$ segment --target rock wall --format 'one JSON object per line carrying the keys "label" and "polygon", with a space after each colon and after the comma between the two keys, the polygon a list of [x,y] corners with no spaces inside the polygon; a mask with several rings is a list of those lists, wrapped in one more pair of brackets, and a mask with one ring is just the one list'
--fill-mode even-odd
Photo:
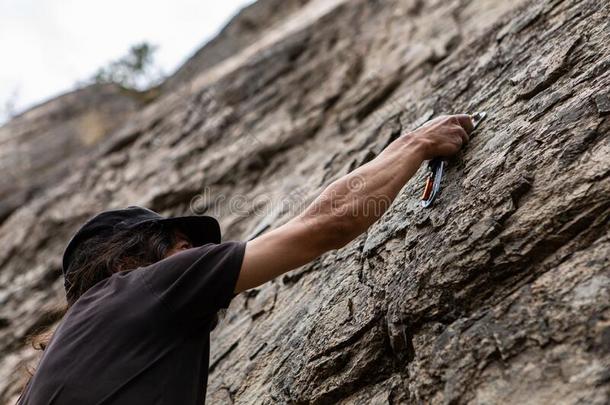
{"label": "rock wall", "polygon": [[212,67],[229,58],[254,43],[266,32],[278,24],[311,0],[259,0],[244,8],[212,39],[187,60],[166,82],[164,87],[171,92],[178,86],[190,81],[203,71]]}
{"label": "rock wall", "polygon": [[596,0],[503,1],[499,0],[312,0],[236,55],[207,70],[139,112],[98,147],[89,160],[78,161],[71,175],[15,211],[0,227],[0,398],[5,402],[15,401],[22,363],[35,363],[37,354],[22,343],[28,334],[53,322],[54,304],[64,302],[59,259],[68,237],[87,217],[102,209],[140,203],[167,214],[190,212],[217,214],[227,239],[241,239],[285,222],[333,180],[375,157],[390,141],[440,113],[487,111],[489,115],[465,150],[451,162],[440,198],[431,210],[418,207],[424,170],[407,185],[384,217],[356,241],[266,285],[238,296],[213,334],[208,403],[375,403],[525,403],[606,404],[610,393],[610,176],[610,69],[610,12],[607,2]]}
{"label": "rock wall", "polygon": [[0,223],[14,211],[41,191],[54,185],[70,171],[72,161],[84,155],[125,122],[144,103],[137,98],[114,85],[93,85],[79,89],[43,103],[19,115],[0,128],[0,166],[2,173],[0,180]]}

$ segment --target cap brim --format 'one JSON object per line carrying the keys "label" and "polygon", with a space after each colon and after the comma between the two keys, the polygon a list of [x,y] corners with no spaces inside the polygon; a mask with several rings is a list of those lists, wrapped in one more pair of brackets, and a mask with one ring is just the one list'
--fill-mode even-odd
{"label": "cap brim", "polygon": [[221,240],[220,226],[215,218],[207,216],[183,216],[163,219],[159,221],[159,223],[173,227],[185,233],[194,247],[201,246],[208,243],[220,244]]}

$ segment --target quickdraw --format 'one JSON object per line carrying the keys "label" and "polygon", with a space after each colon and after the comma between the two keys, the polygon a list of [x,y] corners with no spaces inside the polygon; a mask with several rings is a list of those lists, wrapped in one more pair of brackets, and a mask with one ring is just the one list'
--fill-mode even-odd
{"label": "quickdraw", "polygon": [[[422,208],[427,208],[431,206],[438,194],[440,190],[442,177],[447,166],[448,162],[440,158],[434,158],[428,164],[428,168],[429,172],[427,176],[421,203]],[[472,116],[473,126],[473,132],[487,116],[487,112],[477,112]]]}

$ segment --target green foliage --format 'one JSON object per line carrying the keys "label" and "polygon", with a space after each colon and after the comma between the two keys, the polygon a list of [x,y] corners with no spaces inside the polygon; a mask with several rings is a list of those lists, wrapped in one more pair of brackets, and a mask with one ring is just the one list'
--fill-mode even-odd
{"label": "green foliage", "polygon": [[141,91],[147,90],[157,85],[163,80],[164,76],[160,69],[155,66],[154,59],[154,54],[158,48],[145,42],[131,46],[129,53],[119,59],[110,63],[105,67],[100,68],[92,78],[95,83],[114,83],[129,89]]}

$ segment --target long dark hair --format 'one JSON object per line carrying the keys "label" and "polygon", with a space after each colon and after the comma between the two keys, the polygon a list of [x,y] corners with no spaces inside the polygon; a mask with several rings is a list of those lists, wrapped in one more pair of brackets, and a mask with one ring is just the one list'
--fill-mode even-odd
{"label": "long dark hair", "polygon": [[66,295],[68,306],[73,305],[90,287],[118,272],[143,267],[163,259],[176,241],[175,232],[155,223],[140,226],[134,229],[119,231],[108,237],[102,235],[94,237],[83,242],[72,255],[69,267],[66,272]]}
{"label": "long dark hair", "polygon": [[[62,318],[65,313],[86,291],[99,282],[118,272],[146,266],[163,259],[176,242],[176,234],[173,230],[156,223],[150,223],[128,230],[121,230],[109,235],[98,235],[83,242],[72,254],[65,281],[67,305],[62,308],[53,312],[53,316],[49,318],[50,322],[45,325],[47,328],[56,321]],[[46,348],[54,330],[46,330],[31,336],[30,341],[35,349],[42,350]]]}

